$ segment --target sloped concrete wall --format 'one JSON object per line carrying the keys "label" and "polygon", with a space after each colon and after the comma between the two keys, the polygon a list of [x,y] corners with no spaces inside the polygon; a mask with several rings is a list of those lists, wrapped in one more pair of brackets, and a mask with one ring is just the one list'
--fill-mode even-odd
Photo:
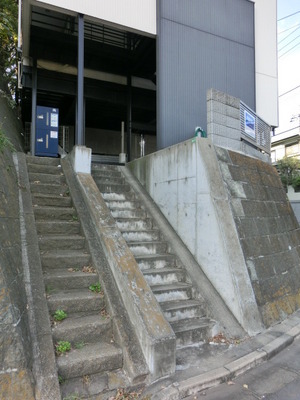
{"label": "sloped concrete wall", "polygon": [[269,326],[275,322],[281,320],[300,307],[300,229],[292,208],[275,168],[268,164],[250,157],[220,148],[216,148],[224,182],[226,186],[232,212],[254,291],[257,303],[265,325]]}
{"label": "sloped concrete wall", "polygon": [[231,213],[228,196],[220,171],[214,147],[209,139],[196,138],[173,146],[128,164],[129,168],[149,193],[197,261],[228,307],[244,329],[251,334],[258,332],[262,329],[261,321],[251,283],[243,255],[233,217]]}
{"label": "sloped concrete wall", "polygon": [[129,168],[149,193],[193,255],[230,310],[249,335],[262,329],[262,322],[266,327],[281,320],[300,306],[300,258],[300,233],[298,224],[276,171],[269,164],[257,159],[214,146],[209,139],[196,138],[168,148],[128,164]]}
{"label": "sloped concrete wall", "polygon": [[[11,151],[7,149],[0,153],[0,350],[0,398],[10,400],[29,400],[34,399],[31,372],[32,360],[30,348],[29,330],[27,316],[27,304],[23,279],[20,231],[18,190],[18,182]],[[22,150],[21,135],[21,124],[16,115],[16,109],[12,109],[6,96],[2,90],[3,84],[0,76],[0,127],[12,143],[16,150]]]}
{"label": "sloped concrete wall", "polygon": [[30,348],[29,330],[27,316],[27,305],[23,277],[20,233],[19,210],[17,178],[12,158],[12,154],[7,150],[2,153],[0,151],[0,345],[1,349],[0,366],[0,398],[9,400],[16,399],[29,400],[34,399],[30,373],[32,360]]}

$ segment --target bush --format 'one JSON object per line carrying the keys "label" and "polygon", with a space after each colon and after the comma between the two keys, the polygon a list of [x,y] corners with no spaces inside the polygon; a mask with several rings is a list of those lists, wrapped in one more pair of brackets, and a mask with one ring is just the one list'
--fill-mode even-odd
{"label": "bush", "polygon": [[295,191],[298,192],[300,191],[300,175],[297,176],[292,179],[292,185]]}

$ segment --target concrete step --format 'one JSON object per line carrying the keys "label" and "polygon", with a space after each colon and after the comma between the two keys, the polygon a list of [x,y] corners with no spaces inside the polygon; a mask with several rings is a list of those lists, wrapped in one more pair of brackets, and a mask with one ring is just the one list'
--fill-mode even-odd
{"label": "concrete step", "polygon": [[55,166],[60,165],[60,158],[50,157],[43,157],[31,156],[27,155],[26,157],[27,161],[28,164],[32,164],[45,165]]}
{"label": "concrete step", "polygon": [[39,164],[27,163],[27,168],[29,173],[49,174],[54,175],[61,175],[61,173],[62,171],[60,163],[59,165],[47,165]]}
{"label": "concrete step", "polygon": [[192,297],[192,287],[191,285],[186,283],[179,282],[177,283],[162,285],[155,285],[151,286],[151,289],[159,303],[162,302],[177,300],[184,300],[191,299]]}
{"label": "concrete step", "polygon": [[120,173],[117,166],[116,165],[106,164],[94,163],[93,161],[92,166],[92,171],[108,171],[112,172],[114,171]]}
{"label": "concrete step", "polygon": [[106,200],[106,204],[109,209],[112,210],[134,210],[141,209],[141,204],[139,201],[121,200],[120,201],[116,200]]}
{"label": "concrete step", "polygon": [[36,221],[36,226],[38,235],[57,234],[70,235],[79,234],[80,232],[80,223],[77,221],[71,221],[73,222],[65,221]]}
{"label": "concrete step", "polygon": [[44,270],[44,282],[47,289],[51,291],[52,290],[66,290],[79,288],[87,288],[91,285],[96,284],[99,280],[97,273],[90,273],[82,272],[82,270],[76,271],[70,271],[66,268],[64,269],[58,268],[60,269],[48,269]]}
{"label": "concrete step", "polygon": [[198,318],[184,319],[170,323],[173,329],[176,336],[176,343],[177,347],[180,347],[189,345],[203,342],[212,336],[212,330],[214,325],[214,321],[211,321],[209,318],[203,317],[202,318]]}
{"label": "concrete step", "polygon": [[105,201],[135,201],[135,196],[134,192],[130,191],[129,192],[121,193],[114,193],[112,192],[108,193],[104,193],[106,192],[101,193]]}
{"label": "concrete step", "polygon": [[159,230],[147,230],[143,231],[123,231],[122,234],[123,237],[128,243],[142,241],[140,242],[153,241],[159,241],[160,239],[160,234]]}
{"label": "concrete step", "polygon": [[153,228],[153,223],[151,218],[139,219],[141,218],[116,218],[115,220],[118,227],[121,232],[130,230],[131,231],[136,230],[134,231],[142,230],[142,231]]}
{"label": "concrete step", "polygon": [[146,211],[141,209],[131,210],[121,210],[117,209],[119,210],[111,210],[111,212],[112,216],[116,219],[121,218],[136,218],[145,219],[147,216]]}
{"label": "concrete step", "polygon": [[169,322],[177,321],[183,319],[188,319],[198,317],[204,317],[206,313],[205,307],[201,301],[191,299],[193,300],[180,300],[160,303],[160,306],[163,311],[165,316]]}
{"label": "concrete step", "polygon": [[106,183],[102,183],[95,181],[101,193],[112,193],[123,194],[124,192],[128,192],[130,191],[130,187],[128,184],[124,184]]}
{"label": "concrete step", "polygon": [[97,374],[92,374],[87,377],[70,378],[62,383],[60,386],[62,399],[72,399],[72,395],[76,392],[76,397],[73,396],[73,399],[103,400],[108,400],[117,398],[117,390],[120,388],[125,388],[130,386],[130,382],[122,370],[115,370]]}
{"label": "concrete step", "polygon": [[38,193],[34,193],[33,195],[32,193],[32,198],[33,206],[43,206],[64,207],[69,207],[72,205],[72,201],[71,197],[67,197],[58,195],[44,194]]}
{"label": "concrete step", "polygon": [[78,235],[60,235],[50,234],[48,235],[39,236],[39,247],[41,251],[49,250],[53,249],[80,250],[85,248],[85,237]]}
{"label": "concrete step", "polygon": [[43,268],[55,268],[53,269],[60,268],[77,268],[81,269],[83,266],[87,266],[90,264],[91,260],[90,254],[86,253],[81,250],[53,250],[49,251],[41,252],[41,260]]}
{"label": "concrete step", "polygon": [[112,325],[110,317],[101,317],[100,313],[96,314],[88,315],[79,315],[77,316],[73,314],[70,318],[68,314],[66,319],[60,322],[56,323],[52,329],[53,341],[57,342],[60,340],[66,340],[70,342],[73,347],[77,344],[81,343],[85,345],[89,343],[94,343],[100,340],[104,340],[108,342],[112,339]]}
{"label": "concrete step", "polygon": [[43,173],[35,172],[29,172],[29,181],[32,183],[36,182],[40,183],[49,184],[53,184],[57,185],[61,184],[65,184],[66,182],[65,178],[62,172],[60,170],[60,174]]}
{"label": "concrete step", "polygon": [[105,169],[95,168],[93,165],[91,170],[92,176],[96,178],[101,177],[117,177],[115,178],[122,177],[122,176],[121,172],[116,169]]}
{"label": "concrete step", "polygon": [[110,175],[104,176],[97,174],[95,175],[93,175],[93,180],[94,179],[97,185],[123,185],[124,183],[124,178],[120,175]]}
{"label": "concrete step", "polygon": [[123,361],[122,353],[121,349],[114,344],[110,344],[103,342],[98,343],[89,344],[78,350],[72,350],[66,355],[57,357],[58,373],[63,379],[67,379],[77,377],[82,377],[111,370],[116,370],[122,367]]}
{"label": "concrete step", "polygon": [[167,247],[168,247],[166,242],[157,241],[155,242],[132,242],[128,243],[128,246],[135,257],[136,256],[147,254],[163,254],[167,253]]}
{"label": "concrete step", "polygon": [[78,219],[76,211],[73,207],[58,207],[40,206],[36,206],[35,208],[34,206],[34,211],[35,219],[38,220],[61,220],[59,221],[66,220],[77,221]]}
{"label": "concrete step", "polygon": [[34,183],[30,183],[31,192],[34,194],[38,193],[42,194],[60,195],[68,197],[69,195],[69,190],[67,185],[63,184],[59,185],[55,184],[50,184],[38,183],[32,182]]}
{"label": "concrete step", "polygon": [[96,311],[100,311],[105,305],[104,296],[101,294],[93,292],[86,288],[84,289],[78,289],[58,291],[54,291],[48,295],[48,299],[47,299],[49,311],[53,314],[56,310],[61,309],[68,313],[78,313],[83,312],[88,313]]}
{"label": "concrete step", "polygon": [[150,286],[159,285],[164,285],[171,284],[179,282],[185,282],[186,278],[186,274],[184,270],[183,269],[175,268],[164,268],[160,269],[148,269],[143,271],[144,276],[147,282]]}
{"label": "concrete step", "polygon": [[136,256],[135,258],[138,264],[140,269],[144,272],[145,270],[152,269],[158,269],[174,267],[176,266],[176,259],[174,255],[170,254],[156,255],[158,254],[150,254],[148,255],[144,255]]}

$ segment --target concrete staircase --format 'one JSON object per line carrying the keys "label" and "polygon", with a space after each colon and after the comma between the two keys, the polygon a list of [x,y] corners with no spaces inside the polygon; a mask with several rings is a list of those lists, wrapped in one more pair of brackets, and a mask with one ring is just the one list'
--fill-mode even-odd
{"label": "concrete staircase", "polygon": [[166,318],[172,327],[176,336],[176,343],[178,349],[200,343],[212,336],[212,330],[216,322],[207,317],[205,305],[200,295],[197,294],[184,267],[176,257],[172,254],[170,244],[164,241],[160,232],[156,227],[155,222],[143,207],[136,194],[126,182],[117,166],[95,164],[92,168],[92,174],[97,185],[121,232],[133,254],[138,264],[162,309]]}
{"label": "concrete staircase", "polygon": [[[93,292],[88,288],[99,282],[99,277],[91,262],[91,257],[87,250],[86,241],[82,233],[80,222],[70,196],[69,191],[59,160],[51,158],[27,157],[27,164],[40,251],[48,307],[52,324],[52,333],[54,345],[61,341],[67,341],[71,343],[71,351],[61,355],[57,354],[56,358],[62,398],[74,398],[105,399],[115,394],[117,388],[126,386],[127,382],[122,370],[123,362],[122,350],[114,343],[112,321],[105,308],[105,298],[103,292]],[[60,322],[54,320],[53,315],[56,310],[62,310],[67,313],[67,318]]]}

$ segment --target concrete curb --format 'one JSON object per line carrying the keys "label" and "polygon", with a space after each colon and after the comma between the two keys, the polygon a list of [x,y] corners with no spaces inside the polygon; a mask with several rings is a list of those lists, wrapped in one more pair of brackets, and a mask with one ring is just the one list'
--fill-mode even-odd
{"label": "concrete curb", "polygon": [[[294,339],[300,336],[300,318],[299,316],[297,325],[293,327],[286,326],[287,332],[282,332],[280,336],[271,341],[267,344],[229,363],[227,363],[221,367],[187,379],[181,382],[175,382],[158,393],[154,393],[151,398],[153,400],[158,400],[162,399],[167,400],[179,400],[191,395],[195,394],[206,389],[211,388],[230,380],[240,375],[259,364],[272,358],[293,343]],[[265,332],[265,335],[276,332],[276,326]]]}

